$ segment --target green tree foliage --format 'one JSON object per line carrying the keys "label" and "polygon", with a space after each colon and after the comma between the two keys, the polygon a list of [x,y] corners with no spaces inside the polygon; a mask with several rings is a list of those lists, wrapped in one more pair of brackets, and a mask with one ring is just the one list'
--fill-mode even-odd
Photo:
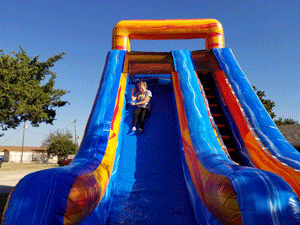
{"label": "green tree foliage", "polygon": [[274,120],[275,124],[278,125],[289,125],[298,124],[298,121],[296,121],[290,118],[286,118],[284,119],[281,117],[277,118],[279,119]]}
{"label": "green tree foliage", "polygon": [[73,137],[70,131],[68,130],[63,131],[65,130],[56,129],[56,130],[49,133],[43,141],[42,143],[42,147],[48,148],[52,143],[58,140],[65,139],[63,140],[68,140],[72,141]]}
{"label": "green tree foliage", "polygon": [[263,91],[257,90],[255,86],[252,86],[257,95],[267,111],[273,120],[276,116],[276,115],[273,110],[274,106],[275,108],[275,103],[272,101],[268,99],[263,98],[266,97],[265,92]]}
{"label": "green tree foliage", "polygon": [[38,61],[39,56],[32,57],[31,59],[21,47],[20,48],[19,52],[6,54],[0,49],[0,122],[2,130],[6,130],[10,128],[15,128],[24,121],[30,121],[33,126],[38,127],[40,123],[52,124],[55,119],[56,114],[55,107],[60,107],[65,106],[68,102],[61,100],[61,97],[65,95],[68,91],[60,89],[54,89],[56,74],[49,69],[66,53],[55,55],[42,62]]}
{"label": "green tree foliage", "polygon": [[75,145],[71,140],[63,139],[58,139],[51,143],[47,150],[48,152],[48,154],[52,154],[56,155],[60,157],[75,153]]}
{"label": "green tree foliage", "polygon": [[[257,90],[255,86],[252,86],[257,95],[260,100],[271,117],[273,120],[276,116],[276,115],[273,110],[274,106],[275,108],[275,103],[272,101],[268,99],[264,99],[266,96],[264,91]],[[278,125],[287,125],[298,124],[298,121],[296,121],[290,118],[286,118],[284,119],[281,117],[277,118],[279,119],[274,120],[275,124]]]}

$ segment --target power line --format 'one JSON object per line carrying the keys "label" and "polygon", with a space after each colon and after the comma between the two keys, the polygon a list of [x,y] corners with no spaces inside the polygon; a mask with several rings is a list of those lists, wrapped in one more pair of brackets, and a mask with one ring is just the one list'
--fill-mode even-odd
{"label": "power line", "polygon": [[27,133],[28,132],[32,134],[45,136],[46,135],[42,132],[36,133],[31,131],[30,129],[31,128],[27,129]]}
{"label": "power line", "polygon": [[64,130],[65,129],[74,123],[76,122],[73,121],[65,127],[61,129]]}
{"label": "power line", "polygon": [[7,139],[5,141],[1,142],[1,145],[5,142],[7,141],[13,137],[20,131],[23,129],[21,127],[17,132]]}
{"label": "power line", "polygon": [[[64,129],[65,129],[74,123],[75,122],[72,122],[63,128],[60,128],[56,130],[60,130],[64,131]],[[41,132],[43,136],[49,135],[49,133],[47,134],[45,134]],[[50,130],[50,133],[54,131],[53,129],[51,132]],[[34,134],[36,133],[30,132]]]}

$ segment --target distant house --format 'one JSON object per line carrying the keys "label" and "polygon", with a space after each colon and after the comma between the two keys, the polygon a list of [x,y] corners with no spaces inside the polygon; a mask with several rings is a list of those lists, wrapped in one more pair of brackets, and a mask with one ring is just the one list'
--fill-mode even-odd
{"label": "distant house", "polygon": [[23,158],[22,162],[25,163],[47,163],[45,162],[52,163],[57,163],[57,156],[54,156],[54,157],[50,155],[48,159],[47,149],[46,148],[38,147],[32,147],[24,146],[23,151],[21,146],[0,146],[0,156],[2,156],[4,162],[16,163],[20,163],[23,154]]}
{"label": "distant house", "polygon": [[300,153],[300,124],[295,124],[293,125],[279,125],[278,127],[281,132],[284,136],[294,148],[296,148]]}

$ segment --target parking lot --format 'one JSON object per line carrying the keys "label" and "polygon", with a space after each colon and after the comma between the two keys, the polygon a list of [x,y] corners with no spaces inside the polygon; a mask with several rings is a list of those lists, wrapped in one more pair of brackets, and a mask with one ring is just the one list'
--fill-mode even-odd
{"label": "parking lot", "polygon": [[0,169],[0,218],[1,218],[9,193],[11,190],[19,181],[21,179],[28,174],[39,170],[43,170],[49,168],[57,167],[59,165],[55,164],[36,164],[22,163],[24,164],[18,163],[3,163]]}

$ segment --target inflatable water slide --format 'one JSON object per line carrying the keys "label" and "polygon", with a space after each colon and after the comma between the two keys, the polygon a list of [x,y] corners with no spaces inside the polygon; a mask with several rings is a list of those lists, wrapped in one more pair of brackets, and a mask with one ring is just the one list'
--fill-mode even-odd
{"label": "inflatable water slide", "polygon": [[[194,19],[190,20],[159,20],[121,21],[115,25],[113,32],[112,50],[108,53],[100,84],[80,148],[73,162],[66,167],[54,168],[29,174],[19,182],[11,193],[2,220],[3,225],[79,224],[83,225],[100,224],[137,224],[144,225],[205,224],[209,225],[230,224],[256,224],[300,224],[300,155],[281,134],[259,100],[237,62],[231,50],[224,47],[224,35],[222,25],[215,19]],[[195,39],[205,39],[205,49],[197,51],[179,50],[168,52],[130,52],[130,40]],[[130,105],[132,89],[141,81],[146,81],[153,96],[151,100],[152,109],[143,133],[131,132],[134,106]]]}

